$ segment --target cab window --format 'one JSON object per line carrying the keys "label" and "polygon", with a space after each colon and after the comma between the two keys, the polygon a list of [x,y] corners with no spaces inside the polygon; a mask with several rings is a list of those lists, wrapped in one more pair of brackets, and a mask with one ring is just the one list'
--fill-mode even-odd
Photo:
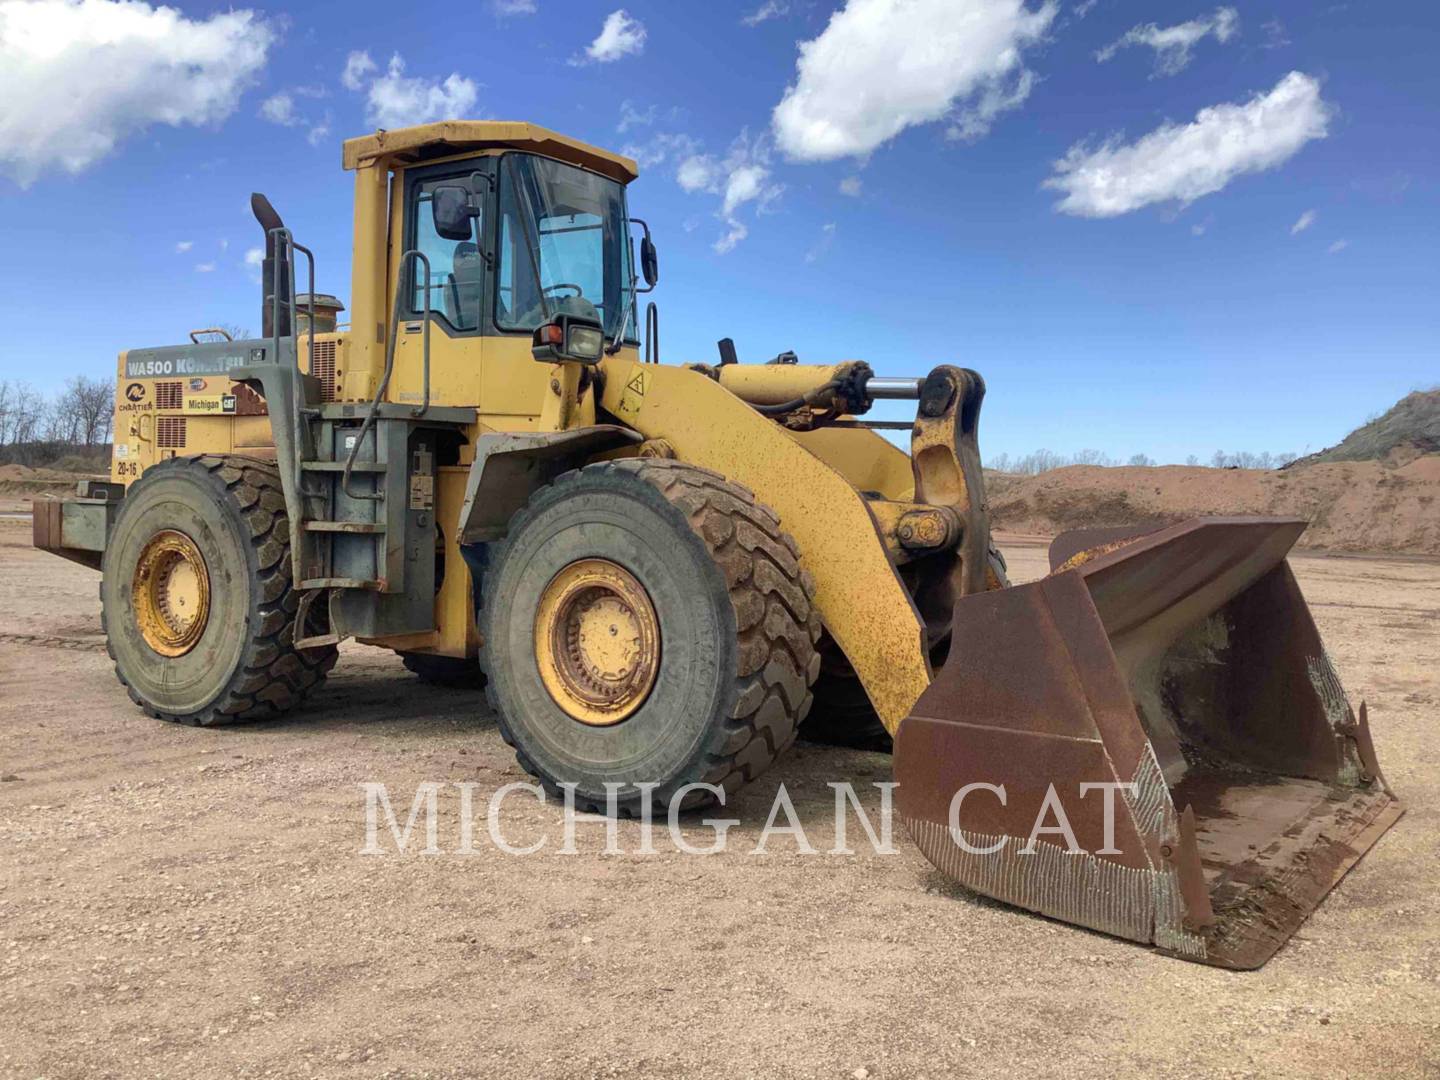
{"label": "cab window", "polygon": [[[431,205],[431,192],[442,184],[454,185],[464,179],[451,177],[422,182],[412,188],[412,247],[426,255],[430,264],[429,308],[458,330],[475,330],[479,327],[484,278],[484,262],[479,250],[478,237],[483,224],[480,218],[473,219],[469,239],[458,241],[442,238],[436,233]],[[411,314],[418,316],[424,311],[425,291],[423,264],[413,259],[408,273]]]}

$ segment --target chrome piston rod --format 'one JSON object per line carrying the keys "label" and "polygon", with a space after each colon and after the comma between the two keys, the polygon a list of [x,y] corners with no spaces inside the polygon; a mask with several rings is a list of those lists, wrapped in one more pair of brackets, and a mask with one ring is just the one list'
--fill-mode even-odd
{"label": "chrome piston rod", "polygon": [[924,379],[919,378],[872,377],[865,381],[865,393],[870,400],[919,400]]}

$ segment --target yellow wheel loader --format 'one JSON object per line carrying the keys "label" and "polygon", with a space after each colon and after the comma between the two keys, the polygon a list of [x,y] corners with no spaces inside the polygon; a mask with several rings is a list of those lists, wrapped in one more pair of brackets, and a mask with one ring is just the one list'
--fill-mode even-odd
{"label": "yellow wheel loader", "polygon": [[[1050,576],[1012,588],[990,536],[976,431],[985,385],[976,372],[944,364],[910,378],[880,377],[863,362],[741,364],[727,339],[715,363],[660,363],[657,308],[647,306],[642,355],[638,296],[655,287],[659,265],[648,227],[626,209],[635,162],[526,123],[452,121],[347,140],[342,163],[356,177],[349,327],[338,299],[316,292],[315,261],[262,195],[252,200],[265,240],[262,337],[133,350],[119,355],[113,479],[35,508],[35,544],[100,570],[105,629],[119,679],[150,716],[203,726],[268,717],[295,706],[325,678],[345,637],[394,649],[421,678],[484,688],[523,767],[551,788],[573,784],[579,805],[631,814],[649,804],[699,806],[758,778],[798,735],[873,746],[893,735],[898,811],[924,855],[961,884],[1012,904],[1208,963],[1241,968],[1261,965],[1401,812],[1377,766],[1365,707],[1352,711],[1285,560],[1303,522],[1237,518],[1067,534],[1054,541]],[[915,401],[908,455],[885,439],[865,413],[883,398]]]}

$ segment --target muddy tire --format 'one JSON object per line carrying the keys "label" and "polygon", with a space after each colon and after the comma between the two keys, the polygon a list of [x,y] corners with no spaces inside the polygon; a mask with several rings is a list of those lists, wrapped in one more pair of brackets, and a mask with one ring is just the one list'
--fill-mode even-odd
{"label": "muddy tire", "polygon": [[[759,776],[790,746],[811,704],[810,687],[819,672],[819,617],[813,603],[814,581],[800,566],[797,548],[776,517],[745,489],[710,471],[663,458],[599,463],[563,475],[535,494],[513,521],[506,539],[494,547],[483,585],[481,661],[488,676],[487,694],[521,766],[554,793],[573,782],[578,807],[605,812],[608,784],[615,785],[619,813],[636,814],[649,784],[650,800],[659,809],[685,784],[711,783],[728,795]],[[634,607],[649,611],[657,631],[649,638],[625,618],[606,616],[594,635],[616,634],[615,622],[627,627],[619,640],[637,643],[633,670],[617,661],[632,681],[649,673],[649,687],[618,720],[582,721],[568,692],[547,690],[545,664],[566,662],[578,634],[546,636],[538,630],[557,588],[576,567],[606,566],[641,591]],[[715,795],[698,788],[685,794],[685,808],[711,803]]]}
{"label": "muddy tire", "polygon": [[[102,564],[102,624],[117,675],[131,697],[149,716],[168,721],[205,726],[274,717],[295,707],[321,682],[337,660],[334,645],[301,651],[292,646],[292,629],[299,596],[292,590],[288,519],[280,479],[273,463],[237,456],[209,455],[172,459],[153,466],[128,490],[108,541]],[[205,598],[200,617],[175,616],[155,627],[153,582],[156,544],[168,536],[175,548],[189,553],[187,567],[201,565]]]}
{"label": "muddy tire", "polygon": [[413,652],[400,652],[400,656],[404,667],[426,684],[453,689],[481,689],[485,684],[485,676],[476,658],[460,658]]}
{"label": "muddy tire", "polygon": [[893,750],[893,740],[882,724],[861,682],[832,639],[827,634],[822,640],[820,648],[822,659],[821,672],[813,687],[814,704],[799,732],[799,737],[810,742],[856,749],[888,753]]}
{"label": "muddy tire", "polygon": [[[878,717],[861,682],[833,640],[826,634],[821,643],[822,668],[813,689],[814,705],[800,731],[800,738],[811,742],[890,754],[894,742]],[[1007,566],[1003,554],[992,544],[989,549],[990,588],[1008,588]],[[932,652],[932,662],[943,662],[943,656]]]}

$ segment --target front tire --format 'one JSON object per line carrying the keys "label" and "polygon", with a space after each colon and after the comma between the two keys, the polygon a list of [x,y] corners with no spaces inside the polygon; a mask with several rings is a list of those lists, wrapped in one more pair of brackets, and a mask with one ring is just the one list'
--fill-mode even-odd
{"label": "front tire", "polygon": [[[664,458],[598,463],[563,475],[535,495],[513,521],[483,580],[482,661],[503,737],[515,747],[519,763],[553,792],[574,783],[577,807],[604,812],[611,784],[619,813],[636,814],[649,784],[651,804],[662,808],[687,784],[706,782],[730,794],[763,773],[790,744],[811,703],[810,687],[818,673],[819,616],[813,604],[814,581],[800,566],[795,543],[748,491],[713,472]],[[683,799],[686,808],[712,801],[714,796],[696,788]]]}
{"label": "front tire", "polygon": [[168,721],[206,726],[277,716],[296,706],[323,680],[338,658],[334,645],[296,651],[291,637],[299,596],[292,590],[289,527],[280,479],[273,463],[236,456],[211,455],[167,460],[148,469],[126,494],[104,553],[101,579],[102,625],[117,675],[131,697],[149,716]]}

